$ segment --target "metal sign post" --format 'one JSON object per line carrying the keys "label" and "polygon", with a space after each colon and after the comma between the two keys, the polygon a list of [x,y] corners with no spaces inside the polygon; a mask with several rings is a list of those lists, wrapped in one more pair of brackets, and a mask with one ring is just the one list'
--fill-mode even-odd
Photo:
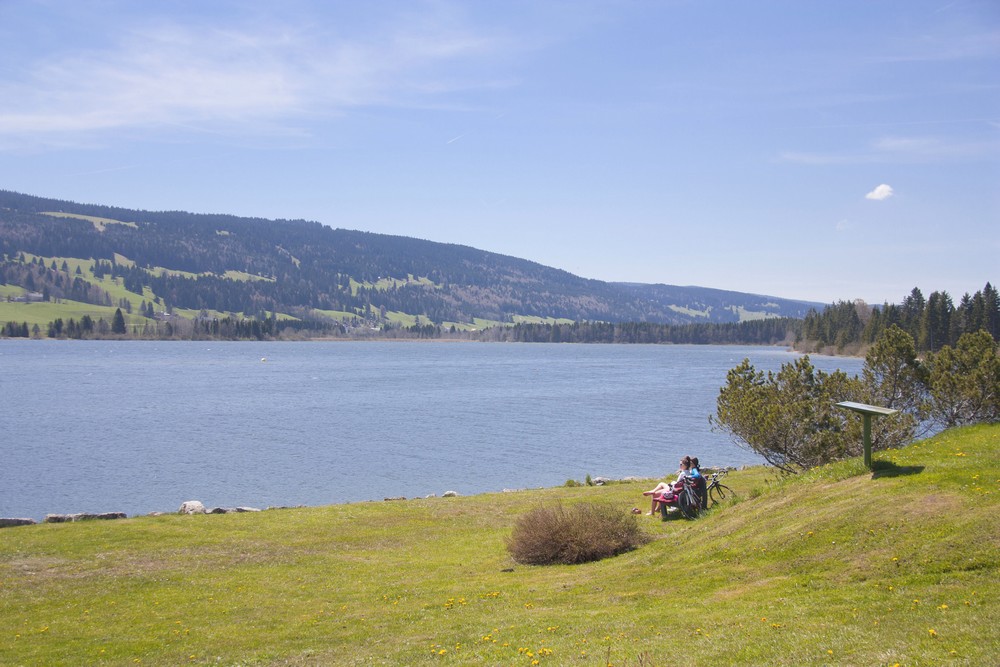
{"label": "metal sign post", "polygon": [[854,402],[846,401],[835,404],[836,406],[862,414],[863,418],[863,435],[864,463],[871,470],[872,464],[871,422],[872,416],[884,416],[891,415],[899,411],[898,410]]}

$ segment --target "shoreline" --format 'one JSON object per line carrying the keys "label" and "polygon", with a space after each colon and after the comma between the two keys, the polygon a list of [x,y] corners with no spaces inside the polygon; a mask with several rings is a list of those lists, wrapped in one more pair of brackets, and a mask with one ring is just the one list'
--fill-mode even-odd
{"label": "shoreline", "polygon": [[[592,478],[592,483],[577,482],[573,485],[565,484],[555,486],[508,488],[464,494],[449,490],[442,493],[408,497],[403,496],[325,503],[313,505],[284,505],[259,508],[248,506],[218,506],[206,505],[198,500],[183,501],[177,511],[154,511],[142,513],[110,512],[46,513],[41,521],[31,517],[0,517],[0,528],[24,525],[39,525],[51,523],[71,523],[85,521],[114,520],[189,514],[226,514],[253,513],[295,509],[304,509],[390,502],[407,502],[451,498],[471,498],[487,495],[516,493],[566,488],[593,487],[626,484],[643,484],[674,478],[677,471],[661,476],[629,476],[617,479],[598,476]],[[705,475],[724,470],[744,470],[756,466],[746,465],[739,468],[727,466],[705,467]]]}
{"label": "shoreline", "polygon": [[[315,505],[292,505],[270,506],[259,508],[244,505],[227,507],[207,505],[197,500],[182,501],[178,510],[170,511],[157,511],[129,514],[125,512],[104,512],[46,513],[41,520],[30,517],[0,517],[0,528],[24,525],[40,525],[50,523],[69,523],[85,521],[114,520],[189,514],[221,514],[250,513],[294,509],[303,509],[389,502],[406,502],[450,498],[468,498],[494,494],[504,494],[562,488],[566,484],[549,487],[541,487],[494,490],[468,494],[460,494],[454,491],[446,491],[440,495],[434,494],[408,497],[402,496],[339,502],[323,503]],[[619,479],[612,479],[604,477],[594,477],[590,485],[580,482],[569,488],[578,488],[584,486],[602,486],[616,484],[631,484],[661,479],[661,477],[630,476]],[[194,505],[192,511],[185,511],[188,505]]]}

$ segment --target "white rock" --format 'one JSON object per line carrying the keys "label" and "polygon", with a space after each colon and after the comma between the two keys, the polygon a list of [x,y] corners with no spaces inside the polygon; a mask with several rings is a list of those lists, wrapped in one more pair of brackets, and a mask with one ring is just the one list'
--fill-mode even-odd
{"label": "white rock", "polygon": [[443,492],[442,497],[457,497],[460,495],[455,491],[450,491]]}
{"label": "white rock", "polygon": [[207,511],[205,505],[200,501],[192,500],[183,502],[179,509],[179,513],[184,514],[205,514]]}

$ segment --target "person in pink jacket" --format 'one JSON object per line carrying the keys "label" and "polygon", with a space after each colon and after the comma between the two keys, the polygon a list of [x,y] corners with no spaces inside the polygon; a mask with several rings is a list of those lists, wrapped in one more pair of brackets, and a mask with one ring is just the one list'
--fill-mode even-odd
{"label": "person in pink jacket", "polygon": [[647,515],[651,516],[656,514],[664,497],[670,498],[674,495],[675,491],[680,489],[679,485],[683,485],[683,479],[691,474],[692,460],[690,456],[686,456],[680,460],[680,466],[677,478],[673,483],[660,482],[652,489],[643,493],[644,496],[651,496],[651,510]]}

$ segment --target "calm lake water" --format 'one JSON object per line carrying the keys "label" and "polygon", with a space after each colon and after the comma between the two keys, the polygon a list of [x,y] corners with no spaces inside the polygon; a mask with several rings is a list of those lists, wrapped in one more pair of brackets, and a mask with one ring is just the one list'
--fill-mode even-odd
{"label": "calm lake water", "polygon": [[[43,518],[46,513],[175,511],[184,500],[198,499],[211,506],[312,505],[437,494],[450,490],[465,494],[554,485],[587,476],[661,476],[673,471],[682,454],[698,455],[704,465],[741,465],[760,461],[708,427],[726,372],[747,356],[760,369],[776,369],[796,355],[773,347],[320,342],[292,343],[50,341],[0,340],[0,516]],[[859,373],[862,360],[813,356],[816,367]]]}

